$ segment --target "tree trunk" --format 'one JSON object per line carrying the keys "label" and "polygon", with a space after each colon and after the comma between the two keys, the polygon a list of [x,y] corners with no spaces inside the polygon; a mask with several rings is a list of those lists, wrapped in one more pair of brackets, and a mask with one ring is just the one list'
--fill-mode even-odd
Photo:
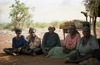
{"label": "tree trunk", "polygon": [[93,17],[93,33],[96,38],[96,18],[98,17]]}
{"label": "tree trunk", "polygon": [[86,22],[88,22],[87,15],[86,17]]}
{"label": "tree trunk", "polygon": [[91,25],[92,24],[91,21],[91,17],[89,17],[90,19],[89,23],[90,22],[90,31],[92,26]]}

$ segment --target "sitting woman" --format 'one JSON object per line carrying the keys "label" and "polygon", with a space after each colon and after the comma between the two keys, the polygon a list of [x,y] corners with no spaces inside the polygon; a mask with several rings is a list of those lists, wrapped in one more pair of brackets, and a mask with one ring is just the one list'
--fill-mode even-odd
{"label": "sitting woman", "polygon": [[42,54],[41,43],[41,39],[35,34],[36,30],[34,28],[30,28],[29,31],[30,36],[29,34],[26,38],[29,43],[27,47],[25,47],[27,48],[22,50],[24,54],[35,55],[33,54],[37,55]]}
{"label": "sitting woman", "polygon": [[77,45],[76,50],[72,51],[68,56],[65,62],[67,63],[68,62],[80,62],[88,59],[92,57],[93,55],[94,50],[99,49],[99,47],[98,42],[96,38],[90,34],[90,28],[86,26],[84,26],[82,30],[83,36],[79,41]]}
{"label": "sitting woman", "polygon": [[42,50],[45,56],[46,55],[47,55],[50,50],[55,47],[60,47],[61,45],[60,40],[58,34],[53,31],[55,31],[55,27],[53,26],[51,26],[48,28],[49,32],[46,32],[43,37],[42,44]]}
{"label": "sitting woman", "polygon": [[14,55],[18,55],[21,51],[21,49],[27,45],[28,43],[25,39],[23,35],[21,35],[22,30],[20,29],[15,29],[16,36],[12,39],[12,48],[5,48],[4,51],[5,53]]}
{"label": "sitting woman", "polygon": [[64,47],[55,47],[49,51],[49,52],[48,56],[52,58],[66,58],[66,57],[71,51],[75,49],[78,41],[79,41],[80,37],[80,35],[76,29],[77,28],[73,25],[70,25],[68,31],[69,29],[69,32],[65,39],[63,46]]}

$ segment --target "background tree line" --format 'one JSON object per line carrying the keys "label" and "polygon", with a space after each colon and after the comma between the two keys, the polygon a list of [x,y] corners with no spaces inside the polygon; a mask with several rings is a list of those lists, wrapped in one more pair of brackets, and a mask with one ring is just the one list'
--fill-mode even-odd
{"label": "background tree line", "polygon": [[[47,27],[51,25],[53,25],[57,28],[59,28],[59,27],[62,22],[58,21],[54,21],[52,22],[47,22],[49,23],[45,22],[32,22],[30,26],[30,27],[39,28],[43,28]],[[0,23],[0,29],[7,29],[11,30],[14,29],[10,27],[12,27],[12,24],[8,23]],[[100,22],[96,22],[97,27],[100,27]],[[24,28],[25,28],[25,27],[24,26]]]}
{"label": "background tree line", "polygon": [[[44,28],[49,26],[50,25],[54,25],[55,27],[59,27],[61,23],[62,23],[64,22],[57,21],[47,22],[49,23],[45,22],[36,22],[32,20],[32,16],[30,12],[29,11],[30,8],[25,5],[25,4],[20,2],[19,0],[15,0],[15,3],[10,6],[11,11],[10,12],[9,14],[11,19],[11,23],[0,23],[0,29],[14,29],[19,27],[20,28],[26,28],[33,27]],[[89,12],[91,17],[94,19],[96,16],[97,18],[98,12],[98,6],[100,6],[100,0],[83,0],[84,2],[85,8],[86,6],[86,11],[88,11]],[[93,26],[95,26],[95,23],[99,28],[100,24],[99,22],[96,22],[96,20],[93,20],[93,24],[94,22]],[[33,12],[34,14],[34,11]]]}

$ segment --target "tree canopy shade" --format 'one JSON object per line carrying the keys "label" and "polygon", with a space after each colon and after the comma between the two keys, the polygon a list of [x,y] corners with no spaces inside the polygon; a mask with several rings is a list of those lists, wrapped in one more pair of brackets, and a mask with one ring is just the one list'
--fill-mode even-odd
{"label": "tree canopy shade", "polygon": [[31,19],[32,17],[30,13],[29,14],[29,10],[28,6],[27,8],[25,4],[20,2],[19,0],[15,0],[15,4],[12,4],[12,6],[10,6],[11,10],[10,14],[11,20],[11,22],[14,27],[14,28],[24,26],[25,23],[28,27],[32,21]]}
{"label": "tree canopy shade", "polygon": [[93,30],[95,37],[96,35],[96,21],[97,17],[100,17],[100,0],[83,0],[84,4],[86,8],[86,10],[89,14],[90,20],[92,17],[93,26]]}
{"label": "tree canopy shade", "polygon": [[86,11],[89,11],[91,16],[95,16],[98,17],[99,16],[100,17],[99,13],[100,15],[99,11],[100,13],[100,0],[84,0],[84,4],[86,8]]}

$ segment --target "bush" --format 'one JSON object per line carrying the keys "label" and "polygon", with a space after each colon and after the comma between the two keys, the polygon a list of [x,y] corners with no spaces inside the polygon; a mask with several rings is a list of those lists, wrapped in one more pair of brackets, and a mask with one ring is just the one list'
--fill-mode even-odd
{"label": "bush", "polygon": [[97,27],[100,27],[100,22],[96,22]]}
{"label": "bush", "polygon": [[8,29],[8,27],[9,23],[0,23],[0,29]]}
{"label": "bush", "polygon": [[58,28],[59,28],[60,24],[62,23],[58,21],[54,21],[50,23],[52,25]]}

